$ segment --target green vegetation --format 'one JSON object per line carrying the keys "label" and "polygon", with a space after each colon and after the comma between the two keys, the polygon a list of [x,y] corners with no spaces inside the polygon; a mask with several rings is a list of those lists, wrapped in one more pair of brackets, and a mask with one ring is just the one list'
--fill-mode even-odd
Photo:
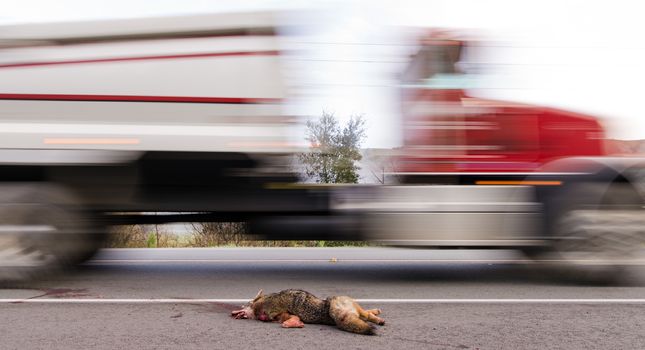
{"label": "green vegetation", "polygon": [[352,116],[343,128],[333,113],[323,112],[322,116],[316,121],[307,121],[307,134],[306,138],[310,145],[309,151],[300,155],[298,159],[304,167],[304,174],[307,181],[313,181],[317,183],[358,183],[359,178],[357,162],[361,160],[360,146],[365,138],[365,119],[361,116]]}
{"label": "green vegetation", "polygon": [[146,246],[149,248],[158,247],[158,246],[155,234],[151,232],[148,235],[148,240],[147,238]]}

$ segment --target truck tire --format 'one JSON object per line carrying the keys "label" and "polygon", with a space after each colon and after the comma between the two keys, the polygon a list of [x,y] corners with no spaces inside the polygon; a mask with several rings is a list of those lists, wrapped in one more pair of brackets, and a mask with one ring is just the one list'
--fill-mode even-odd
{"label": "truck tire", "polygon": [[565,197],[557,198],[562,202],[556,203],[557,213],[549,222],[549,237],[551,244],[536,257],[541,260],[557,266],[559,275],[568,279],[584,282],[602,283],[619,281],[624,271],[631,263],[645,242],[645,211],[643,211],[640,197],[628,183],[617,183],[606,186],[588,183],[573,187],[564,193]]}
{"label": "truck tire", "polygon": [[67,188],[50,183],[5,183],[0,185],[0,281],[7,282],[27,281],[62,271],[87,259],[100,248],[100,243],[106,234],[101,225],[82,209],[81,201]]}
{"label": "truck tire", "polygon": [[579,280],[595,282],[613,282],[619,280],[625,269],[633,260],[645,241],[645,218],[642,212],[633,210],[575,210],[568,213],[561,218],[557,239],[553,245],[557,255],[568,266],[562,266],[574,273],[573,277]]}

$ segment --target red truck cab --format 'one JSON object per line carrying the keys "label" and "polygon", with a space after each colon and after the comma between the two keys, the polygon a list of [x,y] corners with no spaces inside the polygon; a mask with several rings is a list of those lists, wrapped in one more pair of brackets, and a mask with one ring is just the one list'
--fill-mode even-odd
{"label": "red truck cab", "polygon": [[402,99],[404,144],[403,151],[397,162],[398,172],[410,176],[415,174],[476,173],[526,173],[539,171],[544,164],[558,158],[576,156],[604,156],[604,131],[598,120],[589,116],[551,108],[477,98],[468,95],[467,88],[469,77],[458,70],[460,58],[466,44],[464,41],[452,39],[444,33],[435,31],[421,40],[421,48],[412,58],[403,76]]}

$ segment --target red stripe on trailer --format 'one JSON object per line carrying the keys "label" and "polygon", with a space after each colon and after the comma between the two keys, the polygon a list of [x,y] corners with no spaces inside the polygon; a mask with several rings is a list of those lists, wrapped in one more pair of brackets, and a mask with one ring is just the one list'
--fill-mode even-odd
{"label": "red stripe on trailer", "polygon": [[27,100],[50,101],[67,101],[90,102],[148,102],[171,103],[202,103],[225,104],[274,104],[283,101],[279,98],[264,98],[242,97],[206,97],[184,96],[152,96],[130,95],[105,95],[83,94],[22,94],[0,93],[0,100]]}
{"label": "red stripe on trailer", "polygon": [[80,64],[131,61],[161,60],[170,59],[183,59],[216,57],[239,56],[277,56],[280,52],[276,50],[269,50],[265,51],[246,51],[228,52],[206,53],[185,54],[169,55],[142,56],[128,57],[103,58],[79,60],[55,61],[29,62],[24,62],[5,64],[0,64],[0,68],[16,68],[55,65]]}

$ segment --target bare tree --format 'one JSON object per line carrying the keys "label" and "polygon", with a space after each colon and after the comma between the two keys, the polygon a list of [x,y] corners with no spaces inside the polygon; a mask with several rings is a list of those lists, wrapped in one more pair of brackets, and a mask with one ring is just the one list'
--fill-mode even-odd
{"label": "bare tree", "polygon": [[208,247],[226,245],[239,245],[244,240],[246,228],[244,223],[232,222],[207,222],[205,223],[192,224],[193,232],[190,242],[190,246],[204,247]]}
{"label": "bare tree", "polygon": [[121,225],[112,227],[108,247],[119,248],[142,248],[146,246],[147,235],[144,226],[138,225]]}

